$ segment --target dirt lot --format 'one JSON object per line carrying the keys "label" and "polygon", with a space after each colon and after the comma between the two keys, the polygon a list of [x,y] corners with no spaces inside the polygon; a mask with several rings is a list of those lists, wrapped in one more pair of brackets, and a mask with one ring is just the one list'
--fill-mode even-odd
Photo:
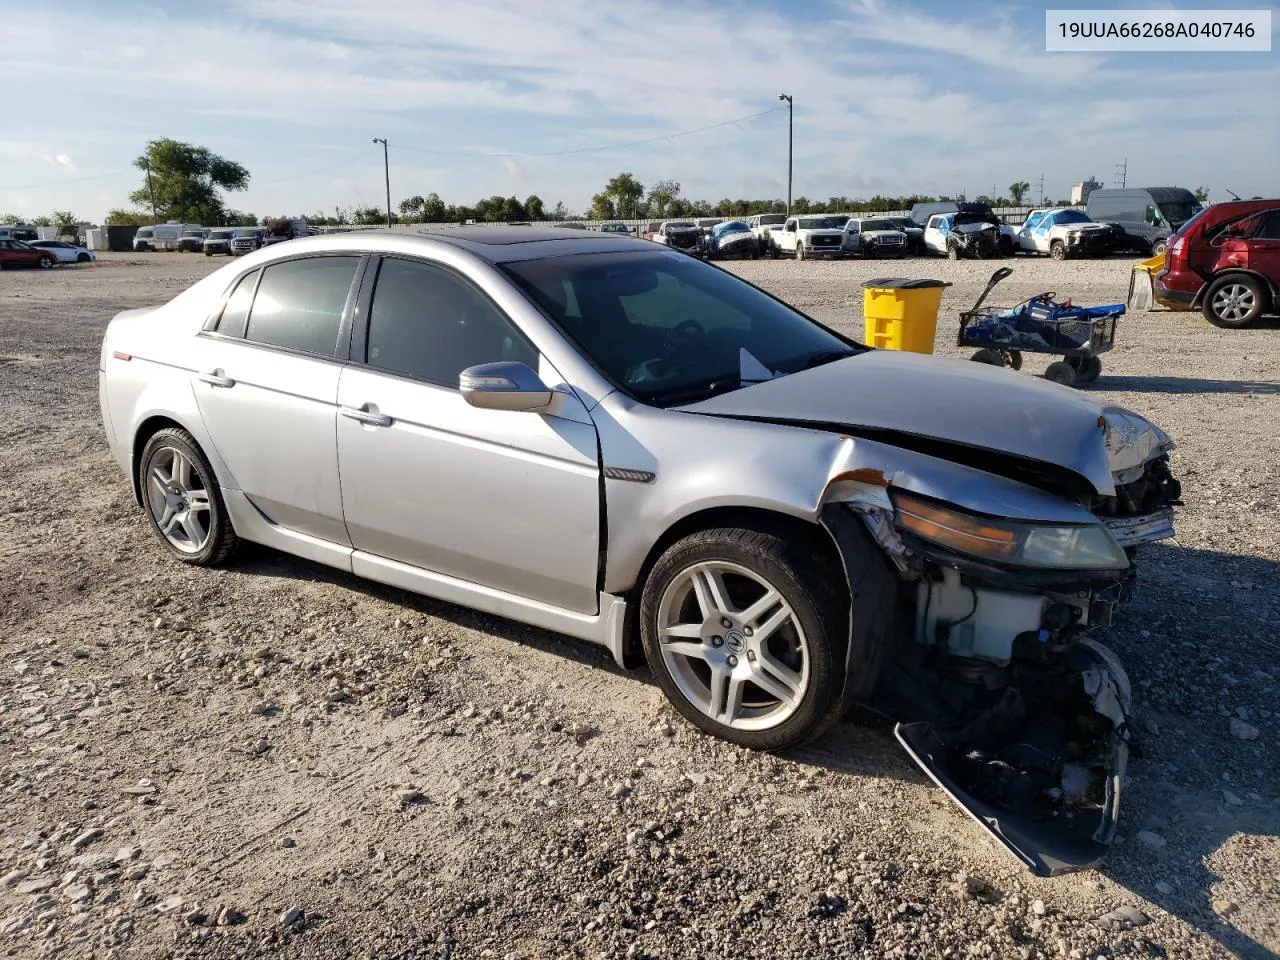
{"label": "dirt lot", "polygon": [[[1280,945],[1280,324],[1222,333],[1195,315],[1131,315],[1093,393],[1152,417],[1179,441],[1173,464],[1186,489],[1177,542],[1148,551],[1140,593],[1108,636],[1135,679],[1141,753],[1131,764],[1119,843],[1104,871],[1039,881],[1011,861],[915,769],[882,722],[855,717],[813,747],[785,757],[757,756],[691,733],[645,675],[620,673],[603,650],[387,588],[257,548],[223,571],[192,570],[162,556],[102,440],[94,372],[102,329],[116,310],[163,301],[223,261],[161,254],[105,257],[93,266],[0,275],[0,929],[7,956],[396,957],[1271,957]],[[862,279],[893,273],[948,279],[937,350],[952,354],[956,314],[979,290],[993,265],[932,260],[901,264],[757,262],[734,269],[845,331],[860,327]],[[1087,304],[1123,300],[1131,260],[1060,263],[1019,258],[995,302],[1012,302],[1049,288]],[[973,410],[997,429],[1001,410]]]}

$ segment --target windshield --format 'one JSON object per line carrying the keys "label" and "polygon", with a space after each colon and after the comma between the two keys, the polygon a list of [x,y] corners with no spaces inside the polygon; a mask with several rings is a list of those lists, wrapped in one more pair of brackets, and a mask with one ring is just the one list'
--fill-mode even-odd
{"label": "windshield", "polygon": [[142,228],[137,231],[136,236],[144,238],[153,236],[153,228]]}
{"label": "windshield", "polygon": [[716,226],[713,230],[717,235],[721,235],[731,233],[750,232],[750,228],[744,223],[740,221],[731,221]]}
{"label": "windshield", "polygon": [[1158,204],[1159,210],[1167,222],[1175,228],[1180,226],[1205,208],[1197,201],[1174,202],[1167,201]]}
{"label": "windshield", "polygon": [[898,229],[896,225],[887,220],[881,219],[869,219],[861,222],[861,227],[862,231],[893,231]]}
{"label": "windshield", "polygon": [[991,225],[992,222],[990,217],[975,213],[962,213],[956,213],[951,224],[955,227],[977,224],[982,224]]}
{"label": "windshield", "polygon": [[624,252],[579,255],[502,264],[501,268],[565,333],[609,379],[643,402],[661,405],[685,403],[852,354],[858,349],[784,304],[730,274],[695,259],[675,253]]}
{"label": "windshield", "polygon": [[1056,223],[1060,224],[1081,223],[1089,223],[1093,222],[1089,216],[1081,211],[1075,210],[1063,210],[1056,214],[1054,219]]}
{"label": "windshield", "polygon": [[822,218],[803,218],[799,220],[799,227],[802,229],[839,229],[843,226],[843,222],[834,217],[824,217]]}
{"label": "windshield", "polygon": [[769,225],[784,224],[786,220],[786,214],[774,214],[770,215],[759,215],[758,222],[762,225]]}
{"label": "windshield", "polygon": [[673,229],[685,229],[694,228],[694,224],[689,222],[670,222],[665,225],[668,230]]}
{"label": "windshield", "polygon": [[230,239],[232,235],[230,231],[214,231],[209,235],[208,239],[213,240],[225,240]]}
{"label": "windshield", "polygon": [[203,237],[203,231],[192,230],[194,231],[185,231],[182,235],[184,238],[189,237]]}

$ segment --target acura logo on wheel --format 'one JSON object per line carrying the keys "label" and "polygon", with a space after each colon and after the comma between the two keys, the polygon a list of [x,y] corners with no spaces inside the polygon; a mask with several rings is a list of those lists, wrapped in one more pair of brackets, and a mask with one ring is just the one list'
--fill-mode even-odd
{"label": "acura logo on wheel", "polygon": [[741,653],[745,647],[745,640],[742,634],[736,630],[730,632],[726,635],[725,642],[726,649],[730,652],[736,654]]}

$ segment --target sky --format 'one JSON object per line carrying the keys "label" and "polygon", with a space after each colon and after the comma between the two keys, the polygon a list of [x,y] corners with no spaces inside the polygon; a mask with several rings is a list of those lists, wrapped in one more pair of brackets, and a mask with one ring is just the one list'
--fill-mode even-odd
{"label": "sky", "polygon": [[[29,219],[59,208],[95,222],[143,183],[132,163],[152,138],[168,137],[201,145],[250,169],[250,188],[227,197],[229,206],[263,216],[385,204],[382,147],[372,137],[388,139],[392,200],[436,192],[448,203],[473,203],[484,195],[534,195],[582,212],[611,175],[628,170],[644,183],[674,178],[690,199],[786,197],[787,113],[778,92],[794,96],[794,197],[985,193],[1025,179],[1056,200],[1089,175],[1112,186],[1118,164],[1127,161],[1127,185],[1206,186],[1212,198],[1280,194],[1280,41],[1270,53],[1045,53],[1045,8],[1111,8],[1105,2],[973,3],[942,0],[429,0],[215,0],[193,3],[0,0],[0,50],[7,76],[0,114],[0,211]],[[1280,31],[1280,11],[1274,2],[1128,0],[1122,7],[1267,8]],[[649,143],[619,146],[762,113],[749,120]]]}

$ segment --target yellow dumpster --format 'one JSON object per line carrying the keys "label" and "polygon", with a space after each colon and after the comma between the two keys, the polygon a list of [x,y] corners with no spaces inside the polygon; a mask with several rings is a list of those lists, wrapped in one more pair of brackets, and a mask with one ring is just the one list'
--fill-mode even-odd
{"label": "yellow dumpster", "polygon": [[927,354],[933,354],[937,320],[943,288],[952,285],[942,280],[924,279],[880,278],[863,283],[865,334],[864,342],[869,346]]}

